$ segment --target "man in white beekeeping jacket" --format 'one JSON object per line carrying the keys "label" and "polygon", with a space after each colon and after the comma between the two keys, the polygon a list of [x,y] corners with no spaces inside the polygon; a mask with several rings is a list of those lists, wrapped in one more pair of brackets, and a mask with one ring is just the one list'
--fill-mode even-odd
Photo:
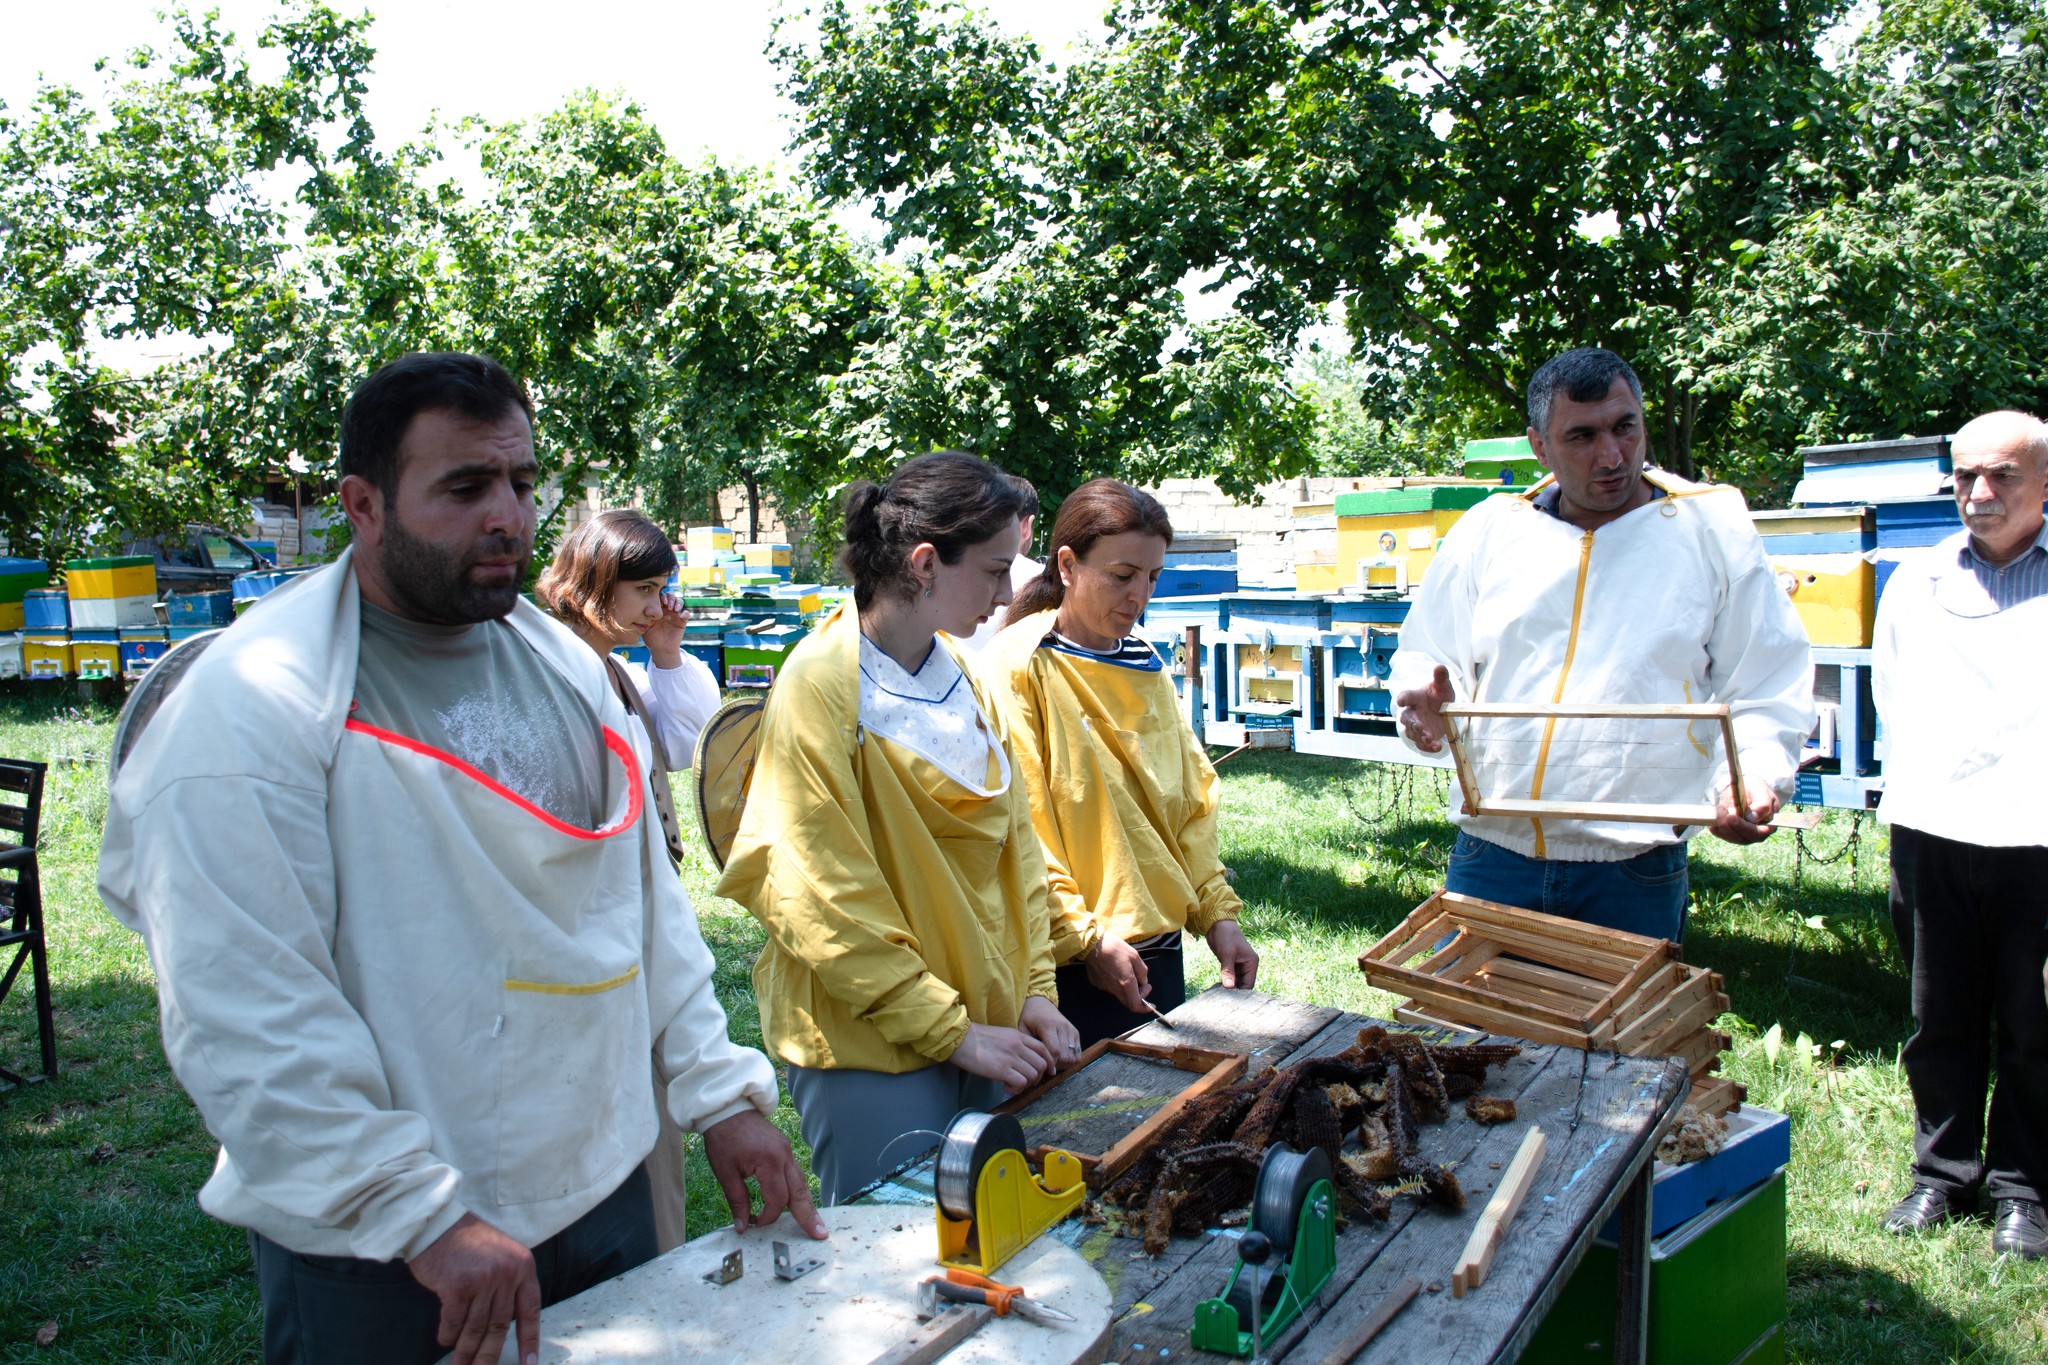
{"label": "man in white beekeeping jacket", "polygon": [[[1469,749],[1480,789],[1493,797],[1716,806],[1713,834],[1735,844],[1759,842],[1794,782],[1800,749],[1813,721],[1810,650],[1803,630],[1768,561],[1740,493],[1645,469],[1646,436],[1640,382],[1620,356],[1585,347],[1555,357],[1539,369],[1527,388],[1528,440],[1549,476],[1521,497],[1497,496],[1478,504],[1447,533],[1403,625],[1389,683],[1403,739],[1422,752],[1441,752],[1447,739],[1440,707],[1458,698],[1489,702],[1619,704],[1726,702],[1731,707],[1745,792],[1732,793],[1717,726],[1667,721],[1474,718]],[[1686,829],[1622,822],[1456,815],[1459,829],[1445,883],[1454,892],[1672,941],[1682,940],[1687,902]]]}
{"label": "man in white beekeeping jacket", "polygon": [[248,1229],[263,1306],[263,1355],[268,1362],[419,1361],[496,1361],[514,1324],[520,1360],[538,1359],[538,1309],[649,1259],[656,1246],[643,1161],[655,1141],[657,1087],[680,1127],[698,1133],[741,1228],[791,1210],[813,1236],[824,1236],[788,1142],[772,1122],[778,1086],[764,1056],[733,1044],[711,986],[712,962],[646,805],[648,747],[590,649],[519,596],[535,528],[532,408],[521,386],[494,361],[450,352],[402,356],[360,384],[342,418],[340,491],[354,541],[336,563],[275,592],[205,649],[136,741],[115,779],[99,872],[106,905],[145,938],[158,977],[165,1052],[222,1148],[199,1202],[212,1215]]}

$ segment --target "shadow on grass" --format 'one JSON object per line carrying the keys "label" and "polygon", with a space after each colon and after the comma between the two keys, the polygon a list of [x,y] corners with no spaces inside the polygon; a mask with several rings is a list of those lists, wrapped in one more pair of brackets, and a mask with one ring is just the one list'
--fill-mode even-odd
{"label": "shadow on grass", "polygon": [[[117,973],[102,973],[55,985],[60,1074],[53,1079],[0,1095],[0,1147],[9,1152],[7,1252],[0,1265],[0,1359],[46,1323],[57,1324],[56,1343],[35,1353],[37,1361],[248,1359],[256,1334],[255,1292],[244,1234],[200,1212],[194,1197],[212,1170],[215,1144],[161,1057],[155,993],[147,981]],[[33,1015],[11,995],[0,1015],[0,1058],[34,1055]]]}
{"label": "shadow on grass", "polygon": [[2020,1354],[1986,1338],[1991,1332],[1990,1318],[2001,1313],[1999,1305],[1979,1303],[1961,1315],[1945,1309],[1909,1281],[1872,1266],[1794,1249],[1789,1256],[1787,1345],[1789,1358],[1814,1362],[1939,1361],[1955,1365],[2017,1365],[2040,1357]]}

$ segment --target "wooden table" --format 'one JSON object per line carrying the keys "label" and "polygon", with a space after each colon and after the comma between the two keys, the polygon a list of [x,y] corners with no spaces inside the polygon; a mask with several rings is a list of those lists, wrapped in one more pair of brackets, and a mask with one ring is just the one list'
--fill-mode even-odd
{"label": "wooden table", "polygon": [[[1526,1043],[1520,1057],[1491,1073],[1483,1093],[1517,1100],[1519,1120],[1489,1129],[1455,1112],[1450,1121],[1422,1126],[1422,1154],[1454,1168],[1467,1194],[1467,1208],[1455,1215],[1402,1196],[1388,1222],[1353,1221],[1339,1234],[1333,1278],[1297,1326],[1266,1345],[1269,1360],[1318,1365],[1391,1288],[1412,1275],[1426,1288],[1356,1359],[1361,1362],[1503,1362],[1516,1360],[1607,1219],[1621,1213],[1615,1361],[1643,1361],[1648,1303],[1650,1183],[1655,1142],[1688,1090],[1683,1061],[1634,1058]],[[1216,1233],[1174,1240],[1159,1257],[1146,1257],[1139,1241],[1068,1222],[1051,1233],[1078,1246],[1100,1270],[1112,1291],[1116,1322],[1108,1359],[1127,1362],[1224,1361],[1188,1343],[1194,1305],[1219,1293],[1236,1261],[1234,1236]],[[1251,1052],[1253,1070],[1343,1051],[1372,1020],[1324,1007],[1216,986],[1171,1012],[1171,1032],[1154,1022],[1132,1036],[1139,1041]],[[1532,1122],[1543,1127],[1548,1145],[1537,1180],[1481,1287],[1461,1300],[1449,1292],[1453,1266],[1488,1197]],[[929,1196],[929,1163],[902,1172],[868,1196],[881,1201],[911,1203]],[[1043,1099],[1019,1114],[1033,1143],[1044,1140],[1032,1121]]]}

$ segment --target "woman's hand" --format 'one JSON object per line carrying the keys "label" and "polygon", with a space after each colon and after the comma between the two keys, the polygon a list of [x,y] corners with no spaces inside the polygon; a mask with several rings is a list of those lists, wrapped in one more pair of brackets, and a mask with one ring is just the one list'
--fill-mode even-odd
{"label": "woman's hand", "polygon": [[1217,921],[1206,934],[1207,942],[1221,969],[1221,984],[1227,988],[1250,989],[1255,984],[1259,963],[1258,955],[1252,948],[1235,918]]}
{"label": "woman's hand", "polygon": [[649,650],[651,661],[656,668],[669,669],[681,666],[681,642],[689,617],[678,599],[664,592],[663,597],[663,614],[660,621],[644,630],[642,640]]}
{"label": "woman's hand", "polygon": [[1020,1016],[1019,1028],[1040,1041],[1053,1056],[1056,1069],[1073,1064],[1082,1054],[1079,1031],[1050,1000],[1042,996],[1033,996],[1026,1000]]}
{"label": "woman's hand", "polygon": [[1148,1013],[1145,1002],[1150,988],[1148,970],[1140,953],[1120,938],[1104,932],[1094,952],[1084,960],[1089,981],[1099,989],[1117,998],[1124,1008],[1134,1013]]}
{"label": "woman's hand", "polygon": [[1020,1029],[970,1023],[965,1037],[948,1059],[964,1071],[1000,1082],[1008,1094],[1020,1093],[1056,1067],[1053,1054],[1039,1038]]}

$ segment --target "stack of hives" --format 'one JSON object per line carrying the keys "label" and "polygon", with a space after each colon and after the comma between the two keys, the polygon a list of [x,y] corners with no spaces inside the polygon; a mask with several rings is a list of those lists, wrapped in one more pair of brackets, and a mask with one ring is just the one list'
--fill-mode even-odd
{"label": "stack of hives", "polygon": [[1682,962],[1676,944],[1440,891],[1360,957],[1359,964],[1372,985],[1405,997],[1395,1016],[1403,1021],[1448,1024],[1539,1042],[1637,1056],[1683,1057],[1692,1080],[1691,1102],[1705,1112],[1723,1113],[1740,1105],[1744,1088],[1714,1074],[1730,1040],[1711,1025],[1730,1006],[1719,974]]}

